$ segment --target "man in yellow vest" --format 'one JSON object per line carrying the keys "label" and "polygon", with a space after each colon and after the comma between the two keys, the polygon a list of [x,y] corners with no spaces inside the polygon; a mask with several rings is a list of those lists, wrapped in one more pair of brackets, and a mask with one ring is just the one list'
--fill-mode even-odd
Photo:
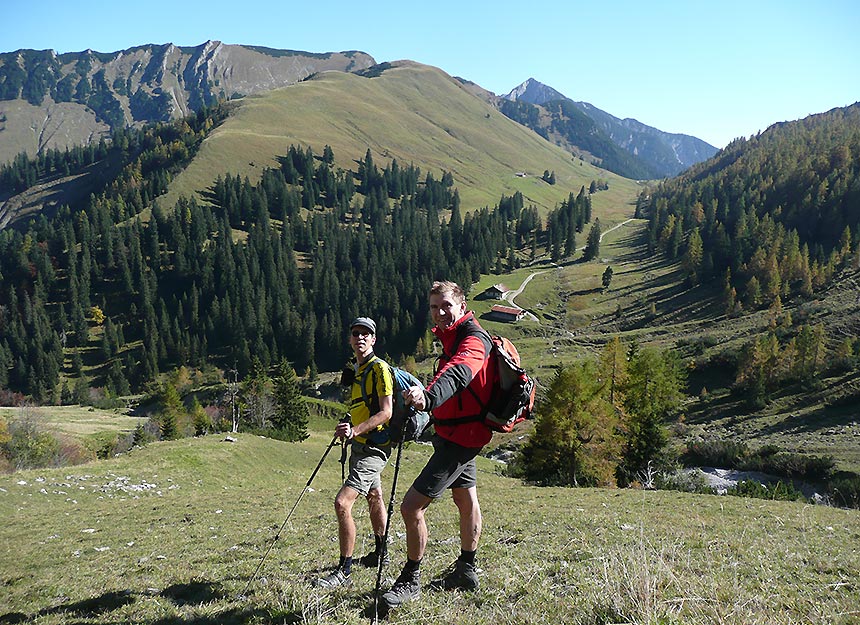
{"label": "man in yellow vest", "polygon": [[360,494],[368,500],[370,518],[375,538],[375,549],[359,559],[359,563],[368,567],[378,567],[380,557],[387,563],[388,556],[384,538],[387,516],[382,493],[381,474],[391,454],[391,444],[388,425],[392,413],[394,384],[390,367],[373,353],[376,340],[376,322],[368,317],[357,317],[350,325],[349,342],[355,356],[350,397],[350,421],[337,424],[335,435],[351,443],[348,477],[335,498],[335,511],[337,516],[340,557],[338,565],[328,574],[316,580],[315,585],[321,588],[331,588],[350,585],[356,534],[356,528],[351,509]]}

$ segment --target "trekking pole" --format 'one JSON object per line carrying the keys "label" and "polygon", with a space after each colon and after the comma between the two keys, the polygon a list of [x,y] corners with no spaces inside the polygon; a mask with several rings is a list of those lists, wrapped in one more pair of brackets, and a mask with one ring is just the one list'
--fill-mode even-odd
{"label": "trekking pole", "polygon": [[347,461],[347,446],[352,443],[344,439],[341,443],[342,447],[341,452],[340,462],[341,466],[341,483],[345,482],[346,478],[346,473],[345,468]]}
{"label": "trekking pole", "polygon": [[[322,465],[331,449],[336,445],[338,436],[335,435],[327,447],[324,453],[295,502],[258,565],[239,598],[244,598],[266,559],[289,521],[304,495],[307,491]],[[349,419],[349,414],[340,420],[342,422]]]}
{"label": "trekking pole", "polygon": [[[384,549],[387,549],[389,532],[390,528],[396,494],[396,488],[400,467],[403,444],[402,436],[398,444],[394,474],[392,482],[391,493],[388,508],[383,540]],[[378,606],[379,592],[381,584],[382,573],[384,566],[384,557],[380,554],[374,592],[373,615],[372,623],[375,625],[378,623]]]}

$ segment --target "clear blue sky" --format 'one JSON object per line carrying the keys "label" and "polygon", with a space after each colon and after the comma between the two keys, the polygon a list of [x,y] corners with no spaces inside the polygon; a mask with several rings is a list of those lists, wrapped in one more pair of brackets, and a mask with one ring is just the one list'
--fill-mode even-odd
{"label": "clear blue sky", "polygon": [[360,50],[371,54],[378,62],[408,59],[435,66],[501,95],[532,76],[574,100],[585,101],[620,118],[631,117],[664,131],[694,135],[720,148],[738,136],[749,136],[779,121],[794,120],[860,101],[860,3],[856,0],[720,0],[716,3],[692,0],[546,0],[542,2],[435,0],[430,2],[342,0],[234,0],[187,1],[3,0],[0,52],[24,48],[74,52],[88,49],[111,52],[149,43],[195,46],[208,40],[316,52]]}

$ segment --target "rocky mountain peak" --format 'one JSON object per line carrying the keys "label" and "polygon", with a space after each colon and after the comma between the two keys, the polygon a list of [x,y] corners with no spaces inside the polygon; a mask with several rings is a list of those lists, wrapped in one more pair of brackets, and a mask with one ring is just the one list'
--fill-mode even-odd
{"label": "rocky mountain peak", "polygon": [[522,101],[534,104],[540,105],[552,100],[568,99],[563,94],[533,78],[529,78],[503,97],[508,100],[513,101]]}

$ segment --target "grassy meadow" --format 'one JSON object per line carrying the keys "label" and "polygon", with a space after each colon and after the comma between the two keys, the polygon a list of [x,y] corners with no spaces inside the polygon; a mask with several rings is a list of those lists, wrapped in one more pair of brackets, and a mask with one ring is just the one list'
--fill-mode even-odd
{"label": "grassy meadow", "polygon": [[23,418],[35,418],[41,425],[54,432],[78,438],[85,438],[92,435],[104,432],[116,432],[129,433],[133,431],[138,424],[146,420],[145,417],[131,416],[125,409],[105,410],[87,406],[72,405],[68,406],[52,406],[36,407],[32,406],[14,407],[0,407],[0,416],[7,420]]}
{"label": "grassy meadow", "polygon": [[[324,430],[295,445],[243,434],[231,443],[222,435],[151,444],[121,457],[73,467],[20,472],[0,477],[0,541],[0,623],[60,624],[173,623],[365,623],[376,572],[356,568],[352,587],[328,592],[312,588],[309,582],[337,560],[336,523],[331,503],[340,483],[339,448],[333,448],[244,598],[239,597],[331,440]],[[482,587],[475,593],[445,593],[426,590],[420,601],[389,614],[390,623],[567,623],[571,624],[856,623],[860,618],[860,513],[806,504],[666,492],[532,487],[500,475],[496,462],[479,459],[479,489],[485,522],[479,555]],[[456,508],[446,498],[428,510],[430,540],[422,570],[426,582],[440,574],[459,553]],[[429,447],[415,444],[404,451],[397,493],[401,497],[429,454]],[[404,558],[405,540],[401,518],[394,516],[389,574],[396,575]],[[358,556],[372,545],[366,506],[356,505]],[[385,470],[384,483],[390,489],[394,463]]]}
{"label": "grassy meadow", "polygon": [[[647,255],[642,239],[647,222],[631,218],[639,185],[583,163],[507,119],[438,70],[409,63],[370,79],[333,71],[265,96],[246,98],[204,144],[196,160],[176,180],[161,205],[205,189],[226,171],[254,179],[292,144],[333,147],[339,166],[353,168],[369,147],[378,166],[394,158],[432,172],[452,171],[466,210],[494,203],[518,190],[544,213],[594,178],[609,178],[610,189],[593,195],[594,214],[604,226],[599,259],[586,263],[577,257],[553,264],[541,256],[510,274],[484,276],[472,287],[469,304],[487,330],[513,338],[528,369],[544,389],[559,366],[596,354],[610,338],[679,349],[691,372],[690,395],[675,434],[745,441],[753,447],[772,442],[790,451],[834,455],[838,468],[860,471],[857,407],[828,405],[829,397],[860,382],[848,375],[823,379],[817,389],[788,389],[754,412],[730,395],[733,371],[701,368],[699,364],[737,350],[769,326],[767,310],[728,319],[718,307],[719,285],[684,286],[678,264]],[[220,435],[151,444],[114,458],[71,467],[21,471],[0,478],[0,623],[73,624],[365,623],[375,572],[356,569],[352,588],[333,591],[314,590],[309,583],[337,560],[336,524],[332,501],[341,482],[339,450],[334,448],[244,598],[245,587],[331,439],[330,404],[311,418],[312,437],[295,445],[240,433],[232,443]],[[479,487],[485,523],[479,558],[483,587],[473,594],[426,592],[421,601],[390,614],[390,623],[710,624],[851,624],[860,620],[860,512],[799,503],[640,490],[537,488],[503,476],[500,464],[481,457]],[[81,439],[132,430],[140,419],[124,412],[74,407],[32,409],[50,430]],[[826,323],[835,309],[849,324],[860,318],[856,270],[849,270],[813,302],[784,302],[794,318]],[[459,554],[456,507],[446,498],[429,510],[430,542],[422,571],[429,582]],[[494,302],[473,297],[497,282],[516,290],[529,280],[514,302],[534,315],[513,326],[485,318]],[[430,453],[425,445],[405,449],[398,493],[400,498]],[[405,556],[403,521],[394,513],[390,575],[396,575]],[[356,556],[365,553],[373,543],[366,506],[356,505],[359,534]],[[529,423],[510,436],[496,436],[491,446],[523,438]],[[556,172],[555,187],[539,181],[543,168]],[[607,290],[600,280],[607,266],[614,270]],[[384,481],[388,490],[394,467],[387,468]],[[417,363],[425,373],[433,362]]]}
{"label": "grassy meadow", "polygon": [[[218,176],[228,172],[258,181],[265,167],[278,167],[277,157],[284,155],[291,144],[309,147],[319,155],[326,144],[332,146],[337,166],[355,171],[357,162],[370,148],[375,163],[382,168],[395,157],[401,165],[413,163],[438,179],[444,171],[450,171],[461,196],[463,211],[496,205],[502,195],[524,194],[526,205],[533,204],[545,212],[600,177],[609,182],[609,190],[595,195],[595,210],[600,214],[613,212],[610,207],[624,206],[639,193],[636,183],[586,163],[501,114],[437,68],[406,61],[372,79],[341,72],[325,72],[300,83],[240,101],[233,115],[205,140],[193,162],[172,182],[169,193],[158,201],[164,207],[172,206],[180,195],[192,196],[208,189]],[[557,185],[549,185],[540,179],[545,169],[556,172]]]}

